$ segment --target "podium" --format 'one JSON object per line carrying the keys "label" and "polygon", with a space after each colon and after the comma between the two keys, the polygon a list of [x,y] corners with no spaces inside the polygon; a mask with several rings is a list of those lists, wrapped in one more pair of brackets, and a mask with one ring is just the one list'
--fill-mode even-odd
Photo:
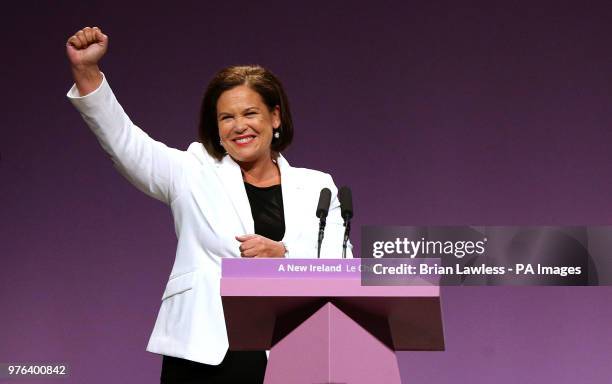
{"label": "podium", "polygon": [[440,289],[438,285],[363,286],[360,270],[361,259],[222,259],[221,293],[229,341],[230,350],[271,350],[265,376],[265,384],[288,383],[401,383],[395,351],[436,351],[445,350],[440,302]]}

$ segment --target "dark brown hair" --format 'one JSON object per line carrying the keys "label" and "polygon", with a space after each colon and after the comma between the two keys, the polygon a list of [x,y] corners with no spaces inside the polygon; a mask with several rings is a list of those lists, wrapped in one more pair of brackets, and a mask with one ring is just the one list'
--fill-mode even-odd
{"label": "dark brown hair", "polygon": [[223,69],[216,74],[207,87],[202,103],[200,112],[199,139],[209,154],[218,160],[222,159],[226,153],[220,142],[219,132],[217,122],[217,102],[222,93],[237,86],[245,85],[258,93],[271,112],[278,104],[280,111],[281,126],[275,131],[280,133],[280,137],[272,139],[271,148],[274,156],[289,146],[293,137],[293,127],[289,103],[281,83],[269,70],[257,65],[248,65],[246,66],[232,66]]}

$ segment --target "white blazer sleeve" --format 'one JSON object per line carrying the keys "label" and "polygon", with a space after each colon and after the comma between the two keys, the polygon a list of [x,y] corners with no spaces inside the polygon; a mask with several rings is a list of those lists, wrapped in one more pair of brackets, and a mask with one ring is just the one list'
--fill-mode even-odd
{"label": "white blazer sleeve", "polygon": [[132,184],[145,193],[159,200],[169,204],[179,195],[183,182],[183,171],[188,155],[184,152],[168,147],[164,144],[154,140],[132,122],[116,99],[104,75],[100,87],[85,96],[81,96],[74,84],[67,94],[68,99],[77,109],[104,149],[110,156],[116,167]]}

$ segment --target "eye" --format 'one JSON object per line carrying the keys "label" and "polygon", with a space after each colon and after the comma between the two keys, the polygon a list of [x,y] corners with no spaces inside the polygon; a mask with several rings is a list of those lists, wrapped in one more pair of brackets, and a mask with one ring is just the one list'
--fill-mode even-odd
{"label": "eye", "polygon": [[257,114],[256,112],[252,111],[248,112],[244,115],[248,116],[251,116]]}
{"label": "eye", "polygon": [[232,116],[226,116],[228,115],[221,117],[220,121],[221,119],[221,121],[225,121],[232,118],[230,117]]}

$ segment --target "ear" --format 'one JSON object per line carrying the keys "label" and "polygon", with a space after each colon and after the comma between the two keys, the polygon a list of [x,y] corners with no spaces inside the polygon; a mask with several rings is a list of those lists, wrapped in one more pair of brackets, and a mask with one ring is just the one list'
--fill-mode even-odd
{"label": "ear", "polygon": [[273,108],[272,113],[272,123],[273,129],[275,129],[279,128],[281,124],[280,111],[280,107],[277,105]]}

